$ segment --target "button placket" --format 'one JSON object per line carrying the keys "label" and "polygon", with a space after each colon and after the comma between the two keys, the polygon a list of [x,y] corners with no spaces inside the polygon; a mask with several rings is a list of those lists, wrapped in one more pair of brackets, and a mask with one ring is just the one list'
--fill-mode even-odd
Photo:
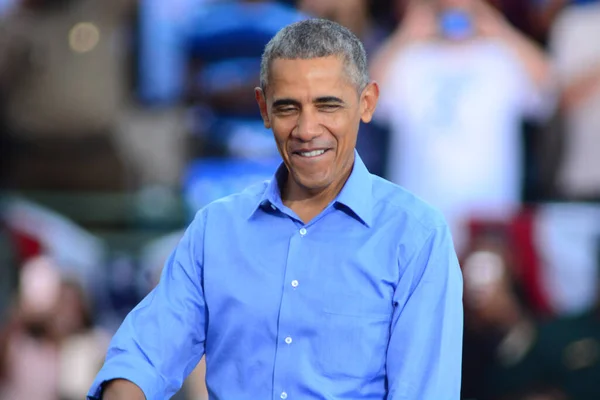
{"label": "button placket", "polygon": [[281,336],[278,337],[278,343],[276,357],[276,363],[274,375],[274,390],[272,394],[273,398],[287,399],[289,396],[286,390],[290,388],[289,384],[294,375],[294,370],[289,368],[294,364],[295,351],[298,351],[296,341],[302,339],[297,337],[292,337],[295,333],[294,328],[297,324],[297,316],[292,312],[295,308],[293,304],[299,301],[298,294],[300,272],[304,270],[301,260],[308,244],[304,238],[308,233],[308,227],[296,225],[296,234],[291,235],[288,251],[287,262],[284,275],[284,290],[280,308],[280,317],[278,321],[278,330]]}

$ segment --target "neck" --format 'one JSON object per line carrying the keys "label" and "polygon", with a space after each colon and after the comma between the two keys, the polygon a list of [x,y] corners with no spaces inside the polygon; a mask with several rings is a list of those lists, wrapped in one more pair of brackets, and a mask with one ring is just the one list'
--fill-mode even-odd
{"label": "neck", "polygon": [[338,195],[341,191],[349,177],[352,171],[354,163],[353,161],[346,167],[341,179],[324,188],[313,190],[298,185],[290,176],[289,171],[283,187],[282,194],[282,203],[296,213],[301,220],[305,223],[309,222],[323,211]]}

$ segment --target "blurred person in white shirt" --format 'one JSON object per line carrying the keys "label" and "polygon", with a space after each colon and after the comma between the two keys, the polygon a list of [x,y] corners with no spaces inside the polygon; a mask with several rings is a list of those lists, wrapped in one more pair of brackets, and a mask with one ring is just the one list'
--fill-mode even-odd
{"label": "blurred person in white shirt", "polygon": [[498,11],[482,0],[433,0],[411,2],[400,26],[383,47],[373,64],[373,76],[384,88],[379,107],[379,118],[387,120],[392,130],[388,169],[388,177],[441,209],[450,223],[458,250],[464,245],[466,238],[466,221],[470,218],[507,219],[520,207],[523,170],[521,134],[522,123],[525,118],[544,120],[553,114],[555,103],[553,74],[548,59],[540,48],[510,25]]}
{"label": "blurred person in white shirt", "polygon": [[559,169],[558,190],[561,196],[571,200],[600,200],[600,26],[600,0],[578,0],[566,8],[559,14],[551,31],[549,44],[563,93],[561,101],[561,111],[564,121],[565,146],[562,163]]}

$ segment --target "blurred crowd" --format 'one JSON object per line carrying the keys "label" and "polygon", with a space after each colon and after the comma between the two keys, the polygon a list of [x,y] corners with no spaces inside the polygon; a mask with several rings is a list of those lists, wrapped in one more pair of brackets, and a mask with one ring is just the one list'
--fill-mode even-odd
{"label": "blurred crowd", "polygon": [[[338,21],[360,37],[370,58],[372,78],[378,82],[382,93],[374,122],[360,127],[357,149],[371,171],[405,187],[443,211],[451,227],[464,273],[465,336],[463,364],[463,400],[600,400],[600,26],[600,0],[0,0],[0,400],[67,400],[83,398],[104,357],[109,338],[129,310],[158,282],[162,265],[195,211],[209,202],[270,176],[280,161],[271,133],[263,127],[252,89],[259,84],[260,57],[265,44],[284,25],[314,16]],[[207,399],[202,362],[176,398],[193,400]]]}

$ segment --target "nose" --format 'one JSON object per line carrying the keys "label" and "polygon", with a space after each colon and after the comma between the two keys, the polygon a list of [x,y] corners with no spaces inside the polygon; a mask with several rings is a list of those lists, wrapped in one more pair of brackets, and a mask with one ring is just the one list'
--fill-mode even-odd
{"label": "nose", "polygon": [[309,142],[319,136],[323,133],[323,127],[320,122],[317,114],[311,110],[303,110],[298,118],[297,125],[292,135],[297,139],[303,142]]}

